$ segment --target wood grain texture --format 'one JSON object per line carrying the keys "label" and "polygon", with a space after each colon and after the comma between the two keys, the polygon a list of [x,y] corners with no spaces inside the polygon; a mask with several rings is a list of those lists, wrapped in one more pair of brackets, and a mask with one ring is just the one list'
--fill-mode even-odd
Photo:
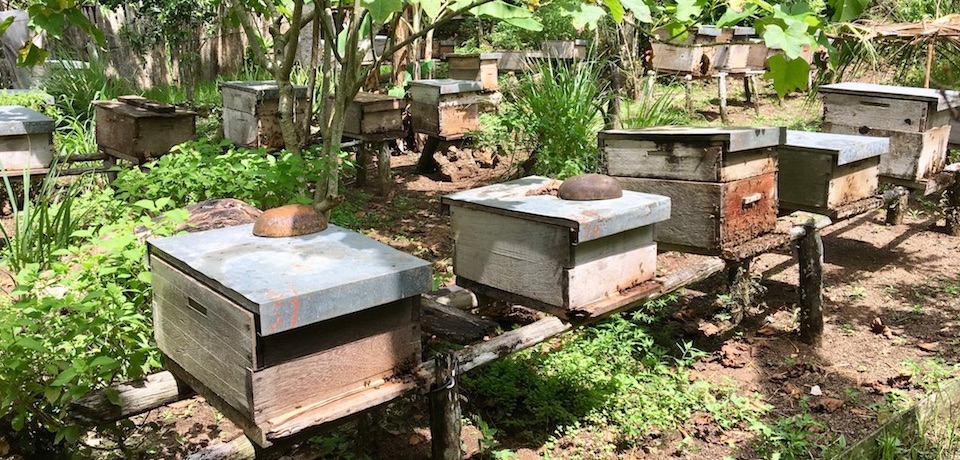
{"label": "wood grain texture", "polygon": [[741,244],[775,229],[776,223],[778,203],[777,190],[777,173],[768,173],[759,176],[723,184],[720,238],[720,248],[727,248]]}
{"label": "wood grain texture", "polygon": [[186,385],[178,382],[170,372],[165,371],[149,375],[141,380],[113,385],[110,390],[116,391],[119,405],[112,403],[104,390],[96,390],[88,393],[70,404],[68,408],[68,417],[73,420],[92,425],[99,425],[115,422],[192,396],[195,392]]}
{"label": "wood grain texture", "polygon": [[246,376],[247,370],[256,367],[254,352],[255,328],[253,314],[232,304],[229,300],[191,279],[159,259],[153,258],[151,262],[154,284],[154,322],[155,334],[159,349],[208,387],[239,412],[250,416],[250,388]]}
{"label": "wood grain texture", "polygon": [[656,244],[651,241],[641,246],[635,246],[605,241],[611,239],[619,239],[624,243],[631,241],[635,244],[642,244],[631,238],[618,238],[618,234],[604,239],[590,241],[590,243],[602,244],[606,243],[621,250],[602,258],[595,259],[564,271],[566,290],[566,296],[563,307],[569,309],[577,309],[606,297],[613,296],[628,288],[653,278],[656,271]]}
{"label": "wood grain texture", "polygon": [[827,206],[829,191],[829,183],[833,177],[834,159],[833,155],[788,147],[780,147],[778,189],[781,207],[794,210],[801,209],[814,211],[825,210]]}
{"label": "wood grain texture", "polygon": [[651,44],[653,51],[653,59],[652,66],[659,72],[677,72],[696,76],[705,75],[713,69],[713,54],[712,47],[692,46],[678,46],[655,42]]}
{"label": "wood grain texture", "polygon": [[890,139],[890,152],[881,155],[880,170],[880,175],[911,181],[916,181],[927,178],[941,171],[946,164],[946,155],[950,129],[949,125],[929,129],[923,133],[878,129],[846,124],[824,123],[823,128],[824,132],[843,134],[855,134],[879,137],[885,137]]}
{"label": "wood grain texture", "polygon": [[604,155],[606,173],[612,176],[691,180],[717,182],[727,182],[756,176],[778,170],[775,148],[764,148],[733,152],[726,152],[725,143],[720,141],[697,143],[635,139],[626,139],[620,136],[607,136],[601,135],[599,143]]}
{"label": "wood grain texture", "polygon": [[867,126],[873,129],[881,129],[920,133],[934,127],[928,121],[928,116],[936,112],[936,103],[930,102],[867,96],[857,96],[833,93],[823,94],[824,114],[824,123],[832,123],[848,125]]}
{"label": "wood grain texture", "polygon": [[833,179],[829,182],[829,195],[826,207],[831,210],[835,210],[845,205],[867,198],[876,194],[879,186],[879,158],[867,159],[856,162],[834,167]]}
{"label": "wood grain texture", "polygon": [[666,196],[671,198],[671,218],[655,225],[657,242],[704,248],[716,248],[720,246],[720,206],[722,190],[721,184],[716,183],[657,179],[617,177],[624,189],[629,190]]}
{"label": "wood grain texture", "polygon": [[454,258],[454,274],[509,292],[515,292],[546,303],[559,306],[564,302],[561,283],[564,268],[572,262],[569,229],[553,225],[519,219],[461,207],[451,207],[451,223],[456,243]]}

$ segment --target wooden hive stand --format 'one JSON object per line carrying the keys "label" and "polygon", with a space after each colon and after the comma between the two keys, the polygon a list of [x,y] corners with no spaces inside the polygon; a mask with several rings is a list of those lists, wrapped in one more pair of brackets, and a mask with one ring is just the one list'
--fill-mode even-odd
{"label": "wooden hive stand", "polygon": [[377,193],[383,196],[389,194],[391,184],[390,171],[391,155],[389,142],[406,136],[403,126],[403,111],[405,104],[402,99],[380,94],[365,92],[359,92],[346,110],[343,136],[360,142],[356,157],[357,187],[366,185],[372,157],[376,159]]}

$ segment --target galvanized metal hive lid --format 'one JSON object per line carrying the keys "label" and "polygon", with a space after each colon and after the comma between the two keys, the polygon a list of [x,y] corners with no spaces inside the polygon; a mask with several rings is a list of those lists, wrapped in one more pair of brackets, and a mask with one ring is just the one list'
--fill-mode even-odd
{"label": "galvanized metal hive lid", "polygon": [[[276,81],[270,80],[265,81],[234,81],[222,82],[218,84],[220,89],[228,88],[255,94],[258,100],[279,99],[279,88]],[[301,98],[306,97],[306,86],[298,85],[293,85],[293,93],[296,98]]]}
{"label": "galvanized metal hive lid", "polygon": [[478,81],[466,80],[444,79],[429,79],[425,80],[410,81],[410,86],[415,87],[419,86],[437,89],[440,94],[454,94],[466,92],[480,92],[483,88],[482,83]]}
{"label": "galvanized metal hive lid", "polygon": [[627,138],[632,139],[681,143],[686,142],[710,142],[721,141],[725,143],[728,152],[733,152],[778,146],[782,144],[785,138],[786,129],[779,127],[704,127],[682,126],[663,126],[659,127],[633,129],[607,130],[601,132],[601,138]]}
{"label": "galvanized metal hive lid", "polygon": [[460,192],[443,197],[442,204],[450,206],[461,206],[569,227],[572,231],[577,242],[589,241],[665,220],[670,217],[670,199],[663,196],[627,191],[620,198],[594,201],[568,201],[549,194],[538,194],[539,190],[550,186],[553,181],[544,177],[530,176],[521,179]]}
{"label": "galvanized metal hive lid", "polygon": [[20,106],[0,106],[0,136],[13,136],[40,133],[50,133],[56,128],[53,119],[33,110]]}
{"label": "galvanized metal hive lid", "polygon": [[942,91],[938,89],[875,84],[854,82],[844,82],[835,84],[823,85],[818,88],[818,93],[827,93],[881,97],[912,100],[938,103],[937,111],[948,110],[951,106],[960,104],[960,92],[948,90]]}
{"label": "galvanized metal hive lid", "polygon": [[241,306],[259,315],[260,335],[269,335],[345,315],[427,292],[431,286],[431,271],[427,262],[354,232],[332,225],[322,232],[290,238],[263,238],[252,235],[252,224],[248,224],[148,241],[151,256],[160,258],[206,283],[212,288]]}
{"label": "galvanized metal hive lid", "polygon": [[880,156],[890,151],[890,142],[888,138],[802,131],[788,130],[785,146],[818,151],[836,156],[838,165],[842,165],[873,157]]}

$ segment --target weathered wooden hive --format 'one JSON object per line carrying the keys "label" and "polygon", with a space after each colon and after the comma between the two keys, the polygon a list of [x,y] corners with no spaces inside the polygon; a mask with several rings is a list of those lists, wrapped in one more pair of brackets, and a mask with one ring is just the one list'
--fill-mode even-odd
{"label": "weathered wooden hive", "polygon": [[449,54],[444,58],[447,60],[449,68],[449,78],[456,80],[469,80],[481,82],[483,91],[494,91],[498,90],[498,62],[501,56],[499,53],[475,53],[473,54]]}
{"label": "weathered wooden hive", "polygon": [[403,131],[403,117],[402,112],[405,104],[402,99],[386,95],[366,92],[359,92],[347,108],[345,116],[344,133],[359,135],[366,135],[379,134]]}
{"label": "weathered wooden hive", "polygon": [[587,58],[589,41],[582,39],[574,40],[545,40],[541,43],[541,47],[544,57],[555,59],[566,59],[583,60]]}
{"label": "weathered wooden hive", "polygon": [[678,45],[654,41],[651,45],[653,54],[652,66],[657,72],[676,73],[684,75],[701,76],[709,75],[715,68],[714,61],[715,47],[699,45]]}
{"label": "weathered wooden hive", "polygon": [[843,206],[876,195],[879,184],[879,168],[881,156],[889,151],[890,139],[882,138],[789,130],[787,134],[785,144],[778,149],[779,174],[778,185],[779,201],[781,210],[803,210],[830,215]]}
{"label": "weathered wooden hive", "polygon": [[479,92],[484,88],[479,81],[443,79],[411,81],[409,85],[409,91],[412,102],[410,109],[413,131],[443,137],[457,137],[479,128]]}
{"label": "weathered wooden hive", "polygon": [[27,170],[39,170],[48,168],[53,160],[52,141],[52,133],[56,126],[52,119],[36,111],[20,106],[0,106],[0,161],[3,171],[9,175]]}
{"label": "weathered wooden hive", "polygon": [[[234,81],[219,83],[223,102],[223,122],[224,136],[242,147],[266,147],[281,148],[284,144],[279,122],[279,86],[273,81]],[[294,85],[293,90],[295,102],[294,115],[296,128],[302,130],[302,122],[310,114],[310,108],[307,103],[305,86]]]}
{"label": "weathered wooden hive", "polygon": [[492,287],[495,294],[562,316],[577,315],[577,310],[652,278],[656,270],[656,247],[653,225],[670,217],[670,200],[666,197],[624,191],[621,198],[592,201],[568,201],[549,194],[550,189],[558,183],[543,177],[532,176],[526,178],[452,194],[442,198],[442,204],[450,211],[455,243],[454,268],[458,284],[469,288]]}
{"label": "weathered wooden hive", "polygon": [[[823,96],[824,110],[823,132],[890,138],[890,152],[881,156],[880,175],[891,179],[904,181],[903,186],[918,182],[942,170],[946,162],[947,145],[950,135],[950,103],[940,90],[934,89],[893,86],[861,83],[841,83],[821,86],[818,91]],[[948,91],[954,105],[960,104],[960,94]]]}
{"label": "weathered wooden hive", "polygon": [[660,127],[656,128],[602,131],[598,142],[604,154],[606,172],[620,181],[624,189],[670,197],[673,203],[672,218],[658,226],[657,243],[683,251],[714,255],[774,230],[777,213],[777,174],[776,149],[785,135],[785,129],[772,128]]}
{"label": "weathered wooden hive", "polygon": [[106,154],[135,164],[139,164],[165,155],[174,145],[196,138],[195,118],[196,113],[153,101],[137,96],[123,96],[115,100],[95,101],[96,136],[97,144]]}
{"label": "weathered wooden hive", "polygon": [[[320,233],[284,238],[255,237],[250,224],[148,241],[149,257],[154,287],[154,326],[158,346],[168,359],[168,368],[245,430],[246,434],[262,445],[269,444],[275,428],[299,417],[338,418],[324,411],[383,381],[420,363],[419,295],[431,288],[430,264],[359,234],[331,225]],[[366,408],[350,406],[353,411]]]}

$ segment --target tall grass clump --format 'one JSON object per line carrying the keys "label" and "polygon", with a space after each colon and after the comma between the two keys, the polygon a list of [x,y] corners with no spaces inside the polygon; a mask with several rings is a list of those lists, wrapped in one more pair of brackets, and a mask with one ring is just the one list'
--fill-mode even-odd
{"label": "tall grass clump", "polygon": [[93,118],[94,108],[90,105],[93,100],[113,99],[121,95],[130,94],[133,89],[132,85],[125,78],[108,75],[106,58],[93,55],[86,64],[74,65],[50,66],[41,81],[41,87],[48,93],[55,97],[58,105],[66,116],[71,116],[83,121]]}
{"label": "tall grass clump", "polygon": [[530,158],[525,165],[525,173],[534,173],[563,178],[583,173],[599,171],[601,164],[596,137],[602,124],[601,113],[609,97],[606,83],[600,79],[601,66],[597,62],[586,61],[574,66],[552,60],[546,60],[538,65],[535,71],[521,83],[517,97],[516,106],[524,118],[524,129],[532,138],[533,144]]}
{"label": "tall grass clump", "polygon": [[686,124],[688,119],[685,113],[673,106],[678,94],[674,87],[666,87],[665,91],[658,95],[655,94],[655,85],[645,81],[638,101],[630,101],[626,104],[623,116],[621,121],[624,128],[636,128],[678,125]]}

